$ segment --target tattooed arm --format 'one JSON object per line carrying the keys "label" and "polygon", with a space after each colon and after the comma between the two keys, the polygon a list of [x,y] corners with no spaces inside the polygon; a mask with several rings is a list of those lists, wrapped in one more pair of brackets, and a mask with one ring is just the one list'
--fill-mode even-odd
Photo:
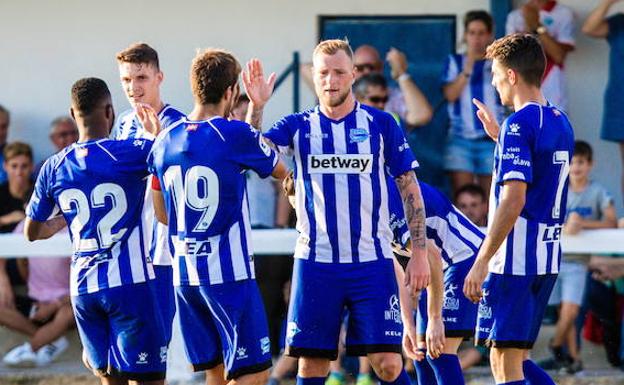
{"label": "tattooed arm", "polygon": [[406,220],[410,233],[411,250],[412,254],[405,271],[405,280],[404,284],[408,287],[409,293],[414,297],[418,291],[427,287],[430,280],[430,273],[429,264],[427,259],[426,238],[425,210],[419,186],[414,172],[410,170],[395,179],[402,198]]}

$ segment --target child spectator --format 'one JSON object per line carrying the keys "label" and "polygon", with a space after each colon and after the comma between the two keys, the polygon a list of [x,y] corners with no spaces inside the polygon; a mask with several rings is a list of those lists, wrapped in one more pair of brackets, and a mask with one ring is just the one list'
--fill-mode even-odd
{"label": "child spectator", "polygon": [[[584,296],[587,273],[588,255],[582,255],[564,254],[561,264],[559,275],[549,301],[549,305],[560,305],[559,312],[559,319],[556,325],[554,336],[549,346],[554,357],[548,362],[544,362],[545,366],[550,366],[572,374],[582,370],[577,339],[576,321]],[[583,141],[576,141],[569,174],[570,181],[567,199],[567,217],[563,229],[563,233],[573,235],[585,229],[616,228],[616,216],[613,200],[606,190],[597,182],[590,180],[590,175],[593,165],[593,158],[592,149],[588,143]],[[567,346],[567,354],[563,347]]]}
{"label": "child spectator", "polygon": [[[14,348],[3,357],[3,362],[9,366],[45,366],[49,364],[67,349],[68,342],[64,335],[68,329],[74,325],[74,318],[69,296],[69,272],[71,259],[67,256],[58,258],[29,258],[27,280],[28,296],[15,295],[13,306],[0,307],[0,325],[29,337],[28,341]],[[23,221],[16,228],[14,232],[23,233]]]}

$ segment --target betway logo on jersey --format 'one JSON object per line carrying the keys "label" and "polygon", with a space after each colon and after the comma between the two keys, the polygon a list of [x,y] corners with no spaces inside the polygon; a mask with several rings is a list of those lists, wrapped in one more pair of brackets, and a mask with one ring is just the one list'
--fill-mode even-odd
{"label": "betway logo on jersey", "polygon": [[310,154],[308,157],[308,173],[313,174],[370,174],[372,171],[372,154]]}

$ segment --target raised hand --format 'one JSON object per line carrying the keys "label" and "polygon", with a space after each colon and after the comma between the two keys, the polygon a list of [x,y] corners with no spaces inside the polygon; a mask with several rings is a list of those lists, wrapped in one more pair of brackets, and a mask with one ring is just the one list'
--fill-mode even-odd
{"label": "raised hand", "polygon": [[136,114],[144,129],[151,134],[156,137],[161,130],[161,126],[156,112],[151,106],[147,104],[142,103],[136,105]]}
{"label": "raised hand", "polygon": [[500,132],[500,127],[493,112],[483,103],[477,99],[473,97],[472,101],[478,109],[477,116],[481,122],[487,134],[495,141],[497,140]]}
{"label": "raised hand", "polygon": [[407,72],[408,64],[405,54],[397,49],[392,47],[386,55],[386,59],[390,65],[391,69],[391,75],[393,79],[397,79],[400,76]]}
{"label": "raised hand", "polygon": [[273,91],[276,79],[276,75],[273,71],[265,81],[261,60],[253,58],[247,63],[246,68],[242,73],[243,84],[246,94],[255,107],[262,107],[267,103],[271,96]]}

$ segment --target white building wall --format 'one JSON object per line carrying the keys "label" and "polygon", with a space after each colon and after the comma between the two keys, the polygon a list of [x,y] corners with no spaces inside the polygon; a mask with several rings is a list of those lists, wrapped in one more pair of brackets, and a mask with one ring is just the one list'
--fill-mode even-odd
{"label": "white building wall", "polygon": [[[107,81],[112,92],[117,113],[128,107],[119,84],[114,54],[134,41],[146,41],[159,51],[165,78],[162,89],[164,100],[186,111],[190,110],[192,101],[188,81],[188,69],[196,48],[215,46],[229,49],[243,62],[252,57],[260,57],[268,71],[280,72],[288,63],[294,50],[300,51],[304,61],[309,59],[318,35],[318,15],[375,15],[458,14],[458,33],[463,15],[469,9],[489,9],[489,0],[404,0],[384,1],[328,0],[306,1],[287,0],[261,1],[202,1],[194,0],[175,2],[109,0],[105,2],[70,0],[56,2],[1,0],[0,6],[0,102],[13,112],[10,140],[24,140],[33,144],[38,161],[53,152],[48,137],[48,124],[51,119],[68,111],[70,85],[79,78],[86,76],[100,77]],[[579,36],[576,51],[570,55],[568,62],[570,113],[578,137],[589,140],[596,149],[596,177],[615,193],[618,204],[622,200],[619,190],[619,176],[621,168],[617,146],[599,140],[603,88],[606,82],[608,48],[606,43]],[[267,108],[265,124],[269,124],[291,110],[291,88],[288,84],[279,89]],[[563,0],[576,10],[580,23],[598,0]],[[313,96],[302,86],[302,107],[313,104]]]}

